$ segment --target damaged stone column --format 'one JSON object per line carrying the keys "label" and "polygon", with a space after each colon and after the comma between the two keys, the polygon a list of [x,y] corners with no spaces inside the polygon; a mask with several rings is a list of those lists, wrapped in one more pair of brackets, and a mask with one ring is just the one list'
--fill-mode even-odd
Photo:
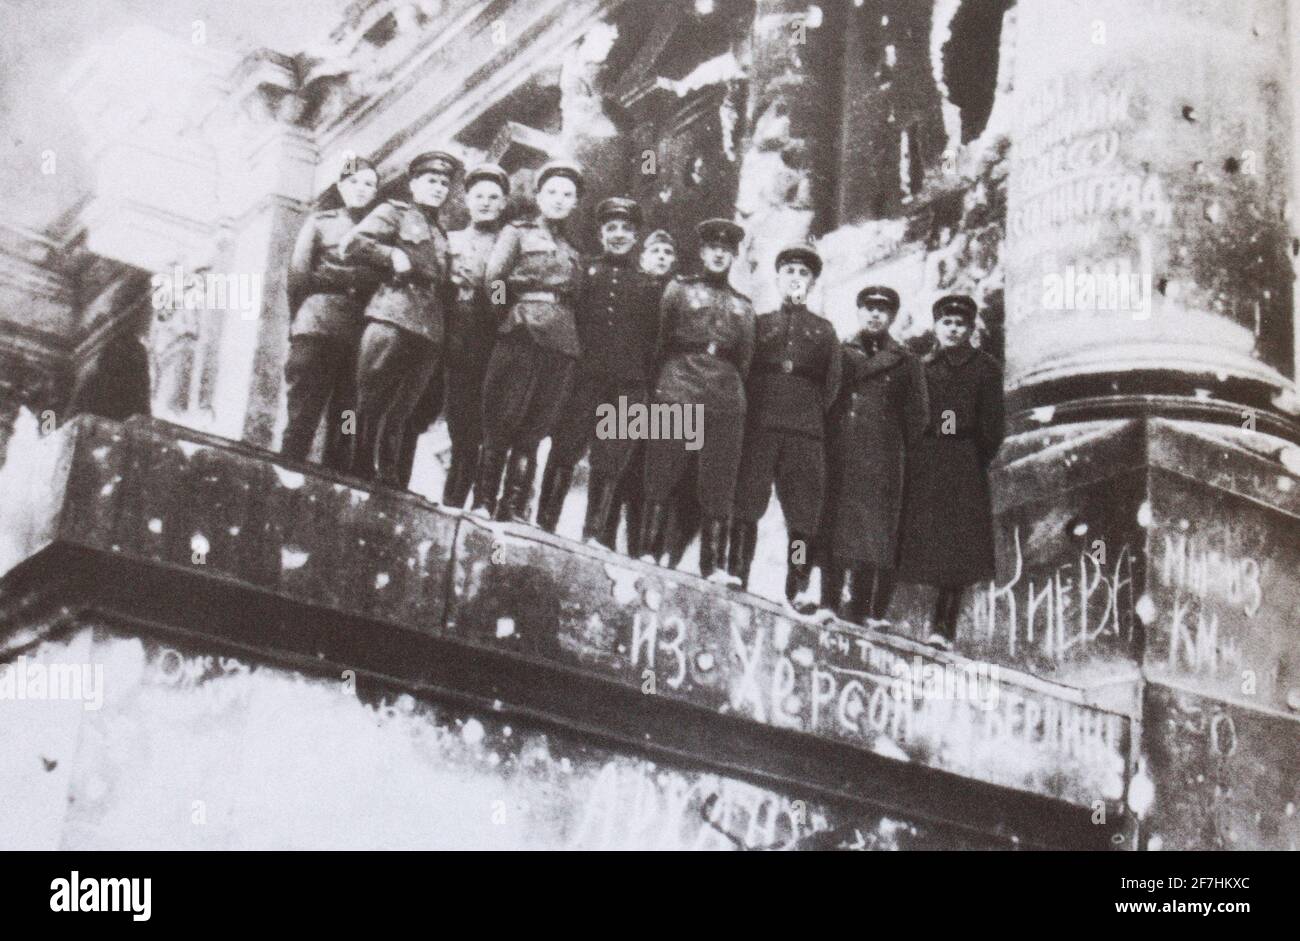
{"label": "damaged stone column", "polygon": [[[286,352],[288,311],[283,286],[284,270],[303,207],[311,198],[317,151],[304,124],[310,108],[291,58],[263,49],[240,59],[191,47],[155,30],[134,30],[85,56],[65,82],[92,146],[87,158],[96,169],[93,197],[81,214],[88,252],[154,275],[150,300],[153,307],[154,415],[263,447],[273,447],[282,398],[281,373]],[[149,67],[123,74],[119,60],[123,50]]]}
{"label": "damaged stone column", "polygon": [[1007,285],[1006,378],[1014,421],[991,476],[996,520],[997,578],[974,589],[958,632],[963,654],[1008,663],[1075,687],[1090,701],[1108,703],[1138,723],[1125,804],[1138,820],[1137,849],[1296,846],[1294,742],[1300,741],[1300,677],[1293,640],[1300,586],[1295,534],[1300,523],[1292,282],[1286,200],[1292,185],[1287,5],[1273,2],[1036,0],[1018,6],[1005,268]]}
{"label": "damaged stone column", "polygon": [[232,220],[227,239],[219,243],[218,268],[236,279],[251,279],[256,287],[252,308],[226,312],[220,343],[216,401],[223,403],[243,402],[242,409],[228,408],[229,420],[241,424],[218,431],[268,449],[278,445],[277,429],[283,410],[283,367],[288,353],[289,313],[284,284],[291,250],[304,210],[312,197],[318,151],[309,129],[299,126],[307,105],[291,58],[263,49],[245,59],[236,72],[237,92],[213,117],[241,132],[234,145],[224,150],[222,168]]}
{"label": "damaged stone column", "polygon": [[1291,113],[1286,6],[1269,0],[1234,3],[1217,0],[1153,3],[1044,1],[1019,6],[1006,262],[1008,322],[1007,381],[1023,404],[1043,405],[1120,394],[1174,394],[1230,414],[1245,408],[1295,415],[1292,283],[1286,202],[1291,180]]}

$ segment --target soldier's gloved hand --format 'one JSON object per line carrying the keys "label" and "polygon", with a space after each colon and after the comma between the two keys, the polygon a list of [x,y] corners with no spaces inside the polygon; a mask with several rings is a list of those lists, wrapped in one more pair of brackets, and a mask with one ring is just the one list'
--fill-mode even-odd
{"label": "soldier's gloved hand", "polygon": [[405,252],[402,249],[396,248],[392,250],[390,257],[390,262],[395,273],[402,274],[410,271],[412,267],[411,261]]}

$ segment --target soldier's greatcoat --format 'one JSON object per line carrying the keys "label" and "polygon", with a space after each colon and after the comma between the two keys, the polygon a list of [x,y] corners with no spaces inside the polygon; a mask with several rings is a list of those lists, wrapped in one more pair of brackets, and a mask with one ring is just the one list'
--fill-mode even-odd
{"label": "soldier's greatcoat", "polygon": [[899,580],[945,587],[960,587],[994,575],[993,523],[987,471],[1005,435],[1005,416],[1001,368],[992,357],[968,345],[955,350],[935,350],[924,359],[930,413],[923,436],[919,439],[906,491],[900,550]]}
{"label": "soldier's greatcoat", "polygon": [[922,361],[887,335],[877,339],[863,332],[843,344],[842,386],[828,422],[829,492],[825,514],[832,555],[845,562],[862,563],[889,570],[896,566],[900,519],[908,457],[924,430],[930,413]]}

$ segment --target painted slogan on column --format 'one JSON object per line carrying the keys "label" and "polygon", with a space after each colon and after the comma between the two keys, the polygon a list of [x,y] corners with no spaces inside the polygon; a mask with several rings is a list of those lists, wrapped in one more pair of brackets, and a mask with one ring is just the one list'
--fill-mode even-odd
{"label": "painted slogan on column", "polygon": [[1289,375],[1294,367],[1292,292],[1285,205],[1290,182],[1289,113],[1285,51],[1285,5],[1263,2],[1216,4],[1041,1],[1024,9],[1018,37],[1008,193],[1006,264],[1008,378],[1011,388],[1086,373],[1163,369],[1277,379],[1264,365]]}
{"label": "painted slogan on column", "polygon": [[1132,127],[1137,110],[1130,85],[1089,88],[1073,80],[1058,77],[1027,96],[1019,111],[1021,126],[1014,140],[1011,200],[1008,224],[1012,261],[1021,275],[1009,286],[1008,313],[1012,324],[1044,311],[1099,311],[1146,319],[1151,314],[1153,281],[1151,228],[1169,226],[1174,213],[1163,179],[1146,164],[1135,165],[1122,159],[1122,137]]}

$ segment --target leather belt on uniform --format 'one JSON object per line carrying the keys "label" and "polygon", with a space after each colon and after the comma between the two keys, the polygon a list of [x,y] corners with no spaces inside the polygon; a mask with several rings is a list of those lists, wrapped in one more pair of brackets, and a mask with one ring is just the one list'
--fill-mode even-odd
{"label": "leather belt on uniform", "polygon": [[770,372],[796,376],[816,382],[821,382],[824,378],[822,373],[814,367],[795,363],[789,359],[778,361],[759,361],[754,364],[755,369],[762,372]]}
{"label": "leather belt on uniform", "polygon": [[679,342],[672,345],[669,350],[669,354],[683,354],[702,353],[719,358],[730,361],[729,351],[725,345],[716,340],[705,343],[691,343]]}

